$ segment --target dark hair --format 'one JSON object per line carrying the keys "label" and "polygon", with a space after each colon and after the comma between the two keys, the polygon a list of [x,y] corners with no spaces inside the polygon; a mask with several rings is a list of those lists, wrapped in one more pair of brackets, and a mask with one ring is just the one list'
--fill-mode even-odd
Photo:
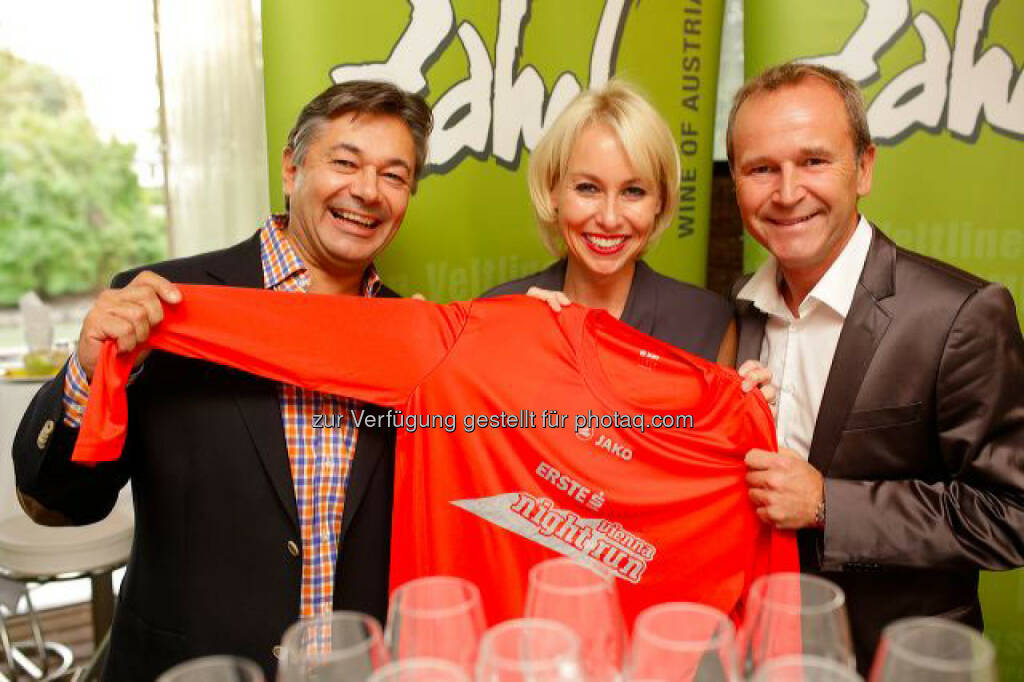
{"label": "dark hair", "polygon": [[871,139],[864,100],[857,84],[844,73],[821,65],[792,62],[789,62],[770,67],[744,84],[735,96],[729,116],[726,137],[727,153],[730,166],[734,163],[733,136],[735,120],[738,112],[743,103],[753,96],[763,92],[773,92],[787,86],[795,85],[807,78],[817,78],[827,83],[843,100],[846,110],[857,159],[871,146]]}
{"label": "dark hair", "polygon": [[433,117],[429,104],[419,95],[407,92],[388,82],[359,80],[340,83],[330,86],[305,105],[288,135],[286,148],[291,150],[293,163],[301,165],[309,146],[324,123],[349,113],[397,116],[406,123],[412,136],[415,149],[415,163],[413,189],[425,166],[428,152],[428,141],[433,125]]}

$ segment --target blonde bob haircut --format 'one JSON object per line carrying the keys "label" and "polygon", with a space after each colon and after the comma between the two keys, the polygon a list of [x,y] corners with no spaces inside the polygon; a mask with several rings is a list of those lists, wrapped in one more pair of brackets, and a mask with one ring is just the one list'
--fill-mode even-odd
{"label": "blonde bob haircut", "polygon": [[592,124],[605,124],[614,131],[637,175],[653,182],[662,205],[647,245],[652,245],[670,223],[678,205],[678,187],[680,180],[680,159],[674,138],[667,124],[650,103],[631,86],[620,80],[613,79],[603,86],[580,93],[559,116],[538,143],[530,158],[528,173],[528,186],[543,244],[554,257],[562,257],[567,249],[558,226],[557,212],[552,204],[551,194],[567,173],[570,156],[576,142],[586,127]]}

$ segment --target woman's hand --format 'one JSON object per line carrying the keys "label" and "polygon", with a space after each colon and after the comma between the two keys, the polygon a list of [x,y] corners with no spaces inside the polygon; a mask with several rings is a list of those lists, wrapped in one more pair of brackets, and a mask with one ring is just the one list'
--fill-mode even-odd
{"label": "woman's hand", "polygon": [[777,415],[778,388],[772,383],[773,375],[771,370],[755,360],[747,360],[736,370],[743,379],[742,388],[745,393],[756,387],[761,391],[771,410],[773,417]]}
{"label": "woman's hand", "polygon": [[541,300],[546,302],[555,313],[559,313],[563,307],[569,306],[572,302],[564,292],[544,289],[535,286],[529,288],[526,293],[527,296]]}

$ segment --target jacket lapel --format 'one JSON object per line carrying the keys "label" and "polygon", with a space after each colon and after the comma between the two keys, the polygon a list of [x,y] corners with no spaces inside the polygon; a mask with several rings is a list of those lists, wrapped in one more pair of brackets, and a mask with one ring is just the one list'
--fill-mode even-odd
{"label": "jacket lapel", "polygon": [[737,300],[736,305],[738,316],[738,329],[737,366],[750,359],[759,361],[764,337],[766,321],[766,315],[757,309],[750,300]]}
{"label": "jacket lapel", "polygon": [[738,334],[738,341],[736,365],[738,366],[748,360],[760,361],[761,351],[765,330],[767,316],[756,307],[751,300],[739,299],[738,295],[753,275],[746,275],[737,280],[730,291],[729,297],[737,312]]}
{"label": "jacket lapel", "polygon": [[[236,401],[264,470],[297,534],[300,530],[297,508],[281,414],[280,400],[276,383],[265,379],[244,373],[237,373]],[[252,288],[264,287],[259,232],[245,242],[211,255],[211,260],[207,267],[208,274],[223,285]]]}
{"label": "jacket lapel", "polygon": [[621,316],[621,321],[646,334],[653,335],[656,315],[658,308],[658,287],[653,283],[655,272],[642,260],[637,259],[628,297]]}
{"label": "jacket lapel", "polygon": [[893,274],[895,259],[895,246],[879,231],[873,227],[873,240],[845,322],[840,335],[823,395],[811,443],[809,462],[823,473],[827,473],[870,362],[892,319],[879,302],[894,294]]}
{"label": "jacket lapel", "polygon": [[[343,545],[347,532],[358,509],[365,497],[375,471],[385,458],[393,456],[395,434],[394,430],[381,428],[361,428],[358,434],[352,466],[345,497],[339,542]],[[384,414],[387,410],[368,404],[362,404],[366,414]]]}
{"label": "jacket lapel", "polygon": [[[374,428],[363,428],[358,431],[352,466],[346,491],[339,542],[343,544],[348,529],[369,487],[374,473],[381,462],[387,457],[393,457],[395,433],[394,429]],[[383,285],[377,295],[378,298],[397,298],[398,294]],[[363,405],[367,414],[384,414],[387,410],[368,403]]]}

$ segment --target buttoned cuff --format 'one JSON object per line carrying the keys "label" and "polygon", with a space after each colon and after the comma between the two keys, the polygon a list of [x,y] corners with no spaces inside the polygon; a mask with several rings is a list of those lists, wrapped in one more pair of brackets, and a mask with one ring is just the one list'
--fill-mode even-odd
{"label": "buttoned cuff", "polygon": [[[70,428],[79,429],[81,425],[83,415],[88,401],[90,388],[89,381],[76,353],[73,353],[69,359],[65,376],[64,391],[62,399],[63,405],[63,423]],[[137,378],[141,372],[144,365],[140,365],[132,371],[125,385],[130,386]]]}
{"label": "buttoned cuff", "polygon": [[89,382],[78,358],[77,353],[73,353],[68,362],[65,374],[64,391],[62,400],[63,404],[63,423],[70,428],[76,429],[80,428],[83,414],[89,397]]}

